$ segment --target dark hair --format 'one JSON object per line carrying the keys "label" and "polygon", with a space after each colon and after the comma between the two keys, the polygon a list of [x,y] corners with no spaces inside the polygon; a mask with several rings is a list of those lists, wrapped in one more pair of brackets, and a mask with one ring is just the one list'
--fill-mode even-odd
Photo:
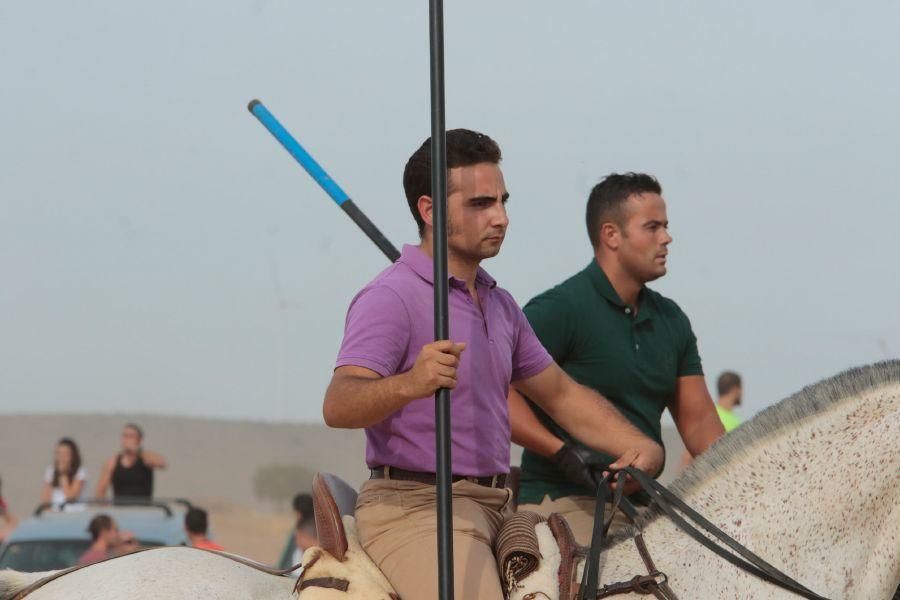
{"label": "dark hair", "polygon": [[206,511],[197,507],[192,507],[186,512],[184,523],[188,532],[196,534],[206,534],[208,529],[208,516]]}
{"label": "dark hair", "polygon": [[105,514],[97,514],[90,522],[87,531],[92,535],[92,540],[96,541],[103,532],[113,528],[113,521],[111,517]]}
{"label": "dark hair", "polygon": [[139,439],[143,439],[144,435],[143,430],[137,424],[133,423],[126,423],[123,427],[123,429],[129,428],[135,431],[138,435]]}
{"label": "dark hair", "polygon": [[[62,438],[57,442],[57,446],[67,446],[70,450],[72,457],[69,472],[65,474],[71,479],[76,475],[81,466],[81,458],[79,449],[76,443],[70,438]],[[63,473],[60,473],[55,461],[55,457],[54,456],[52,486],[55,487],[59,484],[59,479]]]}
{"label": "dark hair", "polygon": [[731,371],[725,371],[718,376],[717,385],[718,394],[720,397],[728,393],[734,389],[742,386],[742,381],[740,375]]}
{"label": "dark hair", "polygon": [[652,193],[661,194],[662,190],[660,184],[653,176],[641,173],[628,172],[623,174],[610,174],[593,187],[588,199],[586,211],[586,223],[591,244],[596,249],[599,245],[600,226],[604,223],[613,221],[620,225],[624,225],[622,206],[634,194]]}
{"label": "dark hair", "polygon": [[[446,132],[446,160],[448,169],[475,165],[481,163],[498,164],[502,158],[501,150],[495,141],[485,134],[466,129],[454,129]],[[428,138],[410,157],[405,167],[403,177],[403,186],[410,210],[417,224],[420,237],[424,233],[425,225],[418,211],[418,199],[422,196],[431,196],[431,138]]]}
{"label": "dark hair", "polygon": [[299,493],[294,496],[292,503],[293,510],[301,514],[304,520],[314,516],[314,512],[313,501],[311,495],[307,493]]}

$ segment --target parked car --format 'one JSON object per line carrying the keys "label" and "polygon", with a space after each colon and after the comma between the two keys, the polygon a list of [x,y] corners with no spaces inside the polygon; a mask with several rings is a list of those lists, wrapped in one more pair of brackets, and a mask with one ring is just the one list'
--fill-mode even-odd
{"label": "parked car", "polygon": [[107,514],[115,520],[121,530],[133,533],[141,547],[180,545],[187,543],[183,525],[185,512],[192,506],[185,500],[158,500],[131,499],[127,500],[90,500],[64,504],[59,511],[47,504],[39,506],[31,517],[22,520],[0,547],[0,569],[9,568],[20,571],[31,572],[63,569],[74,565],[91,544],[91,538],[87,528],[92,518],[98,514]]}

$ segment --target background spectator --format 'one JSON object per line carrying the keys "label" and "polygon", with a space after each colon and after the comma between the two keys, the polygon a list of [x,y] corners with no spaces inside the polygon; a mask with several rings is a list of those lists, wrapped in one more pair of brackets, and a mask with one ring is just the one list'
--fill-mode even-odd
{"label": "background spectator", "polygon": [[87,479],[87,474],[81,463],[81,455],[77,445],[71,438],[61,438],[55,448],[53,464],[47,467],[44,474],[44,483],[41,495],[41,502],[53,504],[57,508],[66,502],[76,501],[81,498]]}
{"label": "background spectator", "polygon": [[0,543],[2,543],[16,525],[16,520],[9,511],[8,506],[2,494],[2,480],[0,480],[0,524]]}
{"label": "background spectator", "polygon": [[315,519],[313,501],[311,495],[306,493],[298,493],[293,500],[293,508],[296,518],[294,531],[292,536],[293,546],[292,565],[299,564],[302,560],[303,552],[308,548],[317,544]]}
{"label": "background spectator", "polygon": [[726,433],[741,425],[741,419],[733,412],[735,408],[741,405],[742,401],[742,380],[739,374],[731,371],[725,371],[719,377],[717,383],[718,399],[716,404],[716,408],[720,419],[726,431]]}
{"label": "background spectator", "polygon": [[96,562],[137,549],[137,541],[130,532],[120,532],[117,523],[109,516],[105,514],[98,514],[89,523],[88,530],[92,537],[92,544],[80,558],[77,564],[84,565]]}
{"label": "background spectator", "polygon": [[131,423],[124,425],[121,436],[121,452],[108,460],[104,465],[95,495],[100,499],[106,496],[107,488],[112,485],[114,498],[152,498],[153,492],[154,470],[166,468],[166,460],[156,453],[143,449],[143,432],[138,425]]}
{"label": "background spectator", "polygon": [[222,546],[208,539],[208,516],[206,511],[197,507],[193,507],[186,512],[184,525],[185,529],[190,545],[198,548],[221,551],[225,550]]}

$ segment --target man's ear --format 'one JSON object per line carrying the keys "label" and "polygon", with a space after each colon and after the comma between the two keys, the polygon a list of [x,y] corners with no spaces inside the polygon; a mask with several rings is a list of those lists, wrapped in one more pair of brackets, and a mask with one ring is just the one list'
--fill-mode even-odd
{"label": "man's ear", "polygon": [[432,197],[424,195],[419,197],[417,206],[420,216],[427,226],[433,227],[433,206]]}
{"label": "man's ear", "polygon": [[601,224],[599,240],[600,244],[614,250],[620,246],[622,232],[617,224],[613,222],[605,222]]}

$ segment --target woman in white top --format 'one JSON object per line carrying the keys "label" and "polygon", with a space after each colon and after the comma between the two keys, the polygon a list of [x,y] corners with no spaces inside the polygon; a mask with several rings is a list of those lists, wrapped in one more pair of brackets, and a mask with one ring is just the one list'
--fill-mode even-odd
{"label": "woman in white top", "polygon": [[77,444],[69,438],[63,438],[56,445],[54,457],[54,463],[45,470],[41,501],[59,507],[66,502],[76,501],[82,497],[82,492],[87,482],[87,473],[81,465],[81,458]]}

